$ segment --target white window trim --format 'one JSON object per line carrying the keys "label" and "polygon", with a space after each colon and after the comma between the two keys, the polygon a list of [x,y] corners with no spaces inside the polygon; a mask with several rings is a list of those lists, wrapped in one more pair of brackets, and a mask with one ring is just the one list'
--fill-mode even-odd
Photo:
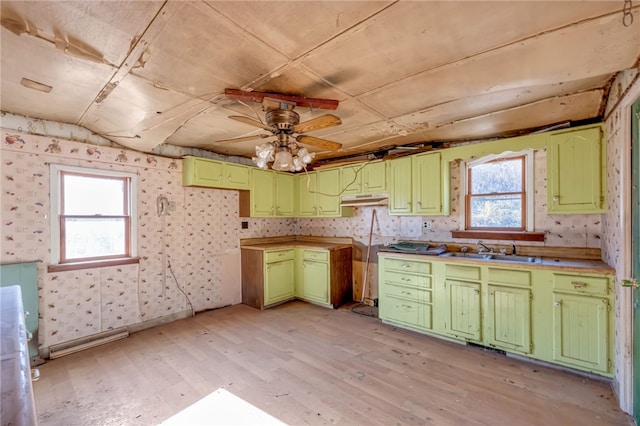
{"label": "white window trim", "polygon": [[60,264],[60,223],[59,219],[60,203],[60,172],[71,172],[89,174],[108,177],[125,177],[130,179],[131,183],[131,187],[129,192],[130,198],[130,224],[131,228],[130,237],[130,254],[127,258],[137,257],[137,175],[133,173],[95,169],[55,164],[50,164],[50,218],[51,240],[51,265],[56,265]]}
{"label": "white window trim", "polygon": [[459,198],[462,215],[460,223],[460,230],[465,230],[466,216],[467,216],[465,199],[466,199],[468,184],[468,168],[489,162],[494,160],[525,156],[526,214],[526,222],[525,226],[526,232],[534,232],[534,172],[533,168],[534,164],[534,151],[531,149],[526,149],[518,152],[506,151],[499,154],[493,154],[469,161],[462,161],[460,165],[461,179],[461,194]]}

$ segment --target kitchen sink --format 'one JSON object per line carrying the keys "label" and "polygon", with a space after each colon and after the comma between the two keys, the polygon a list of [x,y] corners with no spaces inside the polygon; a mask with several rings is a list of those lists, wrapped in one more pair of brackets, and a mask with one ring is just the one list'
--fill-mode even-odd
{"label": "kitchen sink", "polygon": [[522,263],[541,263],[541,258],[539,257],[518,255],[511,255],[492,253],[474,253],[452,252],[447,252],[440,255],[440,257],[447,257],[462,258],[480,260],[486,260],[503,262]]}

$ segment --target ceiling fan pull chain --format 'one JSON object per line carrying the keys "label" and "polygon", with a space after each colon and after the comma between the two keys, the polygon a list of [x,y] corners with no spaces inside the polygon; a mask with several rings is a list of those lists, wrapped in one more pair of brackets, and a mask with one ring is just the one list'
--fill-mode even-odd
{"label": "ceiling fan pull chain", "polygon": [[634,18],[634,17],[632,13],[632,0],[624,0],[623,13],[623,17],[622,22],[625,27],[629,27],[633,24]]}

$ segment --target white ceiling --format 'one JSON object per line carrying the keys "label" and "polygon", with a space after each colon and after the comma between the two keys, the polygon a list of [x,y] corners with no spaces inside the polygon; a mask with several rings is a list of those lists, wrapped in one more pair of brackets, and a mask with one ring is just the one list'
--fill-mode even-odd
{"label": "white ceiling", "polygon": [[[223,92],[227,88],[340,100],[335,112],[297,107],[302,122],[329,112],[339,116],[343,125],[310,133],[343,144],[341,151],[320,153],[319,158],[336,158],[398,145],[503,136],[567,121],[578,122],[601,116],[609,85],[616,72],[640,66],[640,2],[633,7],[634,24],[623,26],[623,1],[455,1],[280,1],[57,1],[1,1],[1,109],[6,112],[79,125],[132,149],[148,152],[162,144],[202,148],[220,153],[251,157],[258,140],[230,144],[215,141],[264,133],[259,129],[227,118],[231,114],[263,119],[260,105],[228,99]],[[20,85],[23,77],[53,87],[48,94]]]}

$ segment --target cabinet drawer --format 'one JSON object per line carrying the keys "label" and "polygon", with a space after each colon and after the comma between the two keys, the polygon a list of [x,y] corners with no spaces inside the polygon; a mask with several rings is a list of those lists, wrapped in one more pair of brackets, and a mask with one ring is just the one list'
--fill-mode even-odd
{"label": "cabinet drawer", "polygon": [[294,259],[294,250],[287,249],[285,250],[274,250],[265,252],[264,257],[265,263],[267,263],[285,260]]}
{"label": "cabinet drawer", "polygon": [[404,300],[390,296],[385,298],[386,306],[383,308],[385,313],[384,319],[395,321],[416,327],[425,328],[431,328],[431,306],[418,302]]}
{"label": "cabinet drawer", "polygon": [[386,295],[396,297],[409,299],[422,302],[431,303],[431,291],[430,291],[408,287],[384,284],[384,291]]}
{"label": "cabinet drawer", "polygon": [[329,259],[329,252],[327,251],[320,251],[304,250],[303,254],[303,258],[306,260],[324,261],[328,261]]}
{"label": "cabinet drawer", "polygon": [[418,273],[429,274],[431,271],[431,263],[425,262],[392,258],[384,258],[384,268],[387,270],[393,270]]}
{"label": "cabinet drawer", "polygon": [[426,276],[409,274],[405,274],[397,272],[392,272],[384,271],[384,281],[386,282],[398,284],[406,286],[410,286],[426,288],[431,288],[431,277]]}
{"label": "cabinet drawer", "polygon": [[609,279],[605,277],[584,276],[574,275],[554,274],[554,289],[562,291],[567,291],[577,293],[602,294],[608,294],[609,290],[608,287]]}
{"label": "cabinet drawer", "polygon": [[480,280],[481,274],[480,267],[452,264],[446,264],[446,277],[451,278],[459,278],[473,280]]}
{"label": "cabinet drawer", "polygon": [[514,270],[495,268],[488,268],[488,279],[490,283],[503,284],[507,285],[530,286],[531,284],[531,271],[521,270]]}

